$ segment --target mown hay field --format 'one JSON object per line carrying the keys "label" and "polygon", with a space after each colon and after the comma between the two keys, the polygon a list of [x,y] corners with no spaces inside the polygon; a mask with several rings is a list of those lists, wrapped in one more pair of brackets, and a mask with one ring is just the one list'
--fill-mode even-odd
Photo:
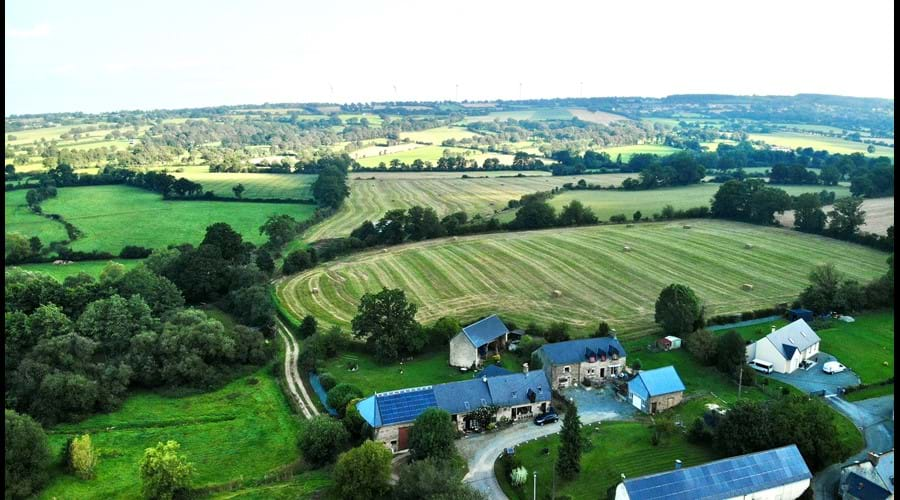
{"label": "mown hay field", "polygon": [[101,250],[117,254],[125,245],[136,245],[152,248],[162,248],[172,244],[191,243],[196,245],[202,240],[206,227],[217,222],[227,222],[247,240],[257,244],[265,242],[265,236],[260,234],[258,229],[269,216],[275,214],[289,214],[299,221],[311,217],[314,210],[314,205],[287,203],[268,203],[164,200],[158,194],[127,186],[94,186],[58,189],[58,197],[44,201],[42,206],[45,213],[61,215],[85,234],[70,246],[79,251]]}
{"label": "mown hay field", "polygon": [[248,199],[269,198],[292,199],[312,199],[311,187],[317,176],[308,174],[279,174],[257,173],[221,173],[199,172],[185,172],[183,173],[172,173],[176,177],[184,177],[192,181],[200,183],[206,191],[214,191],[217,196],[232,197],[233,193],[232,189],[240,183],[246,188],[241,197]]}
{"label": "mown hay field", "polygon": [[671,154],[680,150],[666,145],[648,144],[642,144],[640,145],[633,145],[617,146],[602,148],[597,148],[597,151],[605,152],[609,154],[612,160],[616,160],[619,155],[621,155],[621,160],[625,162],[629,161],[631,157],[636,154],[654,154],[662,156]]}
{"label": "mown hay field", "polygon": [[[443,156],[445,151],[449,151],[450,154],[463,156],[468,160],[474,160],[481,164],[486,158],[495,158],[505,165],[511,165],[514,157],[510,155],[499,153],[483,153],[477,150],[457,147],[446,147],[438,145],[431,145],[427,146],[413,143],[406,143],[386,148],[381,148],[377,146],[372,146],[352,153],[362,167],[377,167],[383,162],[386,166],[390,166],[390,162],[395,159],[407,164],[411,164],[416,160],[429,161],[434,164]],[[385,149],[384,154],[379,153],[378,149]]]}
{"label": "mown hay field", "polygon": [[441,127],[419,131],[401,133],[400,137],[415,142],[427,143],[435,145],[441,145],[443,141],[452,139],[459,140],[473,137],[479,135],[461,127],[456,127],[449,126],[445,127]]}
{"label": "mown hay field", "polygon": [[[689,285],[704,302],[708,315],[741,312],[790,301],[806,286],[808,274],[815,265],[833,262],[839,271],[863,282],[884,274],[887,254],[854,244],[788,230],[715,220],[693,220],[674,223],[647,223],[629,227],[619,225],[480,235],[418,243],[364,253],[338,260],[283,280],[276,289],[280,299],[297,318],[312,313],[320,322],[347,327],[363,294],[386,287],[402,289],[419,308],[417,318],[426,324],[448,314],[467,320],[495,312],[522,325],[532,320],[542,323],[563,320],[585,334],[602,318],[629,338],[654,331],[654,303],[661,289],[674,282]],[[754,284],[752,292],[740,289],[743,283]],[[561,290],[561,297],[552,297],[552,290]],[[751,251],[744,248],[746,242],[755,245]]]}
{"label": "mown hay field", "polygon": [[[474,178],[463,179],[461,172],[439,177],[432,173],[411,177],[407,174],[353,172],[350,176],[350,196],[335,214],[306,232],[303,238],[308,241],[349,235],[351,231],[367,220],[376,221],[388,210],[399,208],[408,208],[416,205],[434,208],[441,216],[458,211],[465,211],[471,217],[477,214],[484,216],[490,215],[505,208],[510,200],[518,199],[523,195],[540,191],[547,191],[557,186],[583,178],[589,182],[605,185],[619,183],[633,174],[602,174],[578,176],[550,176],[527,173],[525,177],[501,177],[475,178],[483,173],[465,172]],[[505,172],[511,176],[516,173]]]}
{"label": "mown hay field", "polygon": [[28,271],[46,274],[61,282],[67,277],[85,273],[95,278],[99,278],[100,274],[107,265],[111,262],[115,262],[123,265],[127,269],[131,269],[144,261],[140,259],[115,259],[113,260],[78,261],[70,264],[37,263],[20,265],[14,266]]}
{"label": "mown hay field", "polygon": [[[721,185],[710,183],[681,187],[639,191],[605,190],[584,190],[566,191],[552,198],[549,203],[559,211],[564,206],[576,199],[593,210],[601,220],[608,220],[611,215],[623,214],[630,220],[635,211],[641,210],[643,217],[651,217],[654,213],[658,213],[668,204],[677,209],[684,209],[702,206],[710,206],[712,198]],[[849,188],[842,186],[773,186],[785,190],[788,194],[795,195],[808,192],[819,192],[824,189],[835,192],[838,199],[850,195]]]}
{"label": "mown hay field", "polygon": [[40,498],[140,498],[139,462],[145,449],[170,439],[181,443],[181,451],[196,468],[194,486],[200,488],[240,479],[262,478],[266,474],[296,460],[299,455],[296,445],[297,436],[302,424],[293,413],[276,380],[271,366],[266,366],[251,375],[239,378],[215,391],[183,397],[169,397],[152,392],[137,392],[126,400],[121,408],[111,413],[96,415],[77,423],[59,425],[48,429],[54,457],[58,456],[67,439],[77,434],[89,433],[100,455],[95,478],[88,481],[55,470],[49,485],[40,493]]}

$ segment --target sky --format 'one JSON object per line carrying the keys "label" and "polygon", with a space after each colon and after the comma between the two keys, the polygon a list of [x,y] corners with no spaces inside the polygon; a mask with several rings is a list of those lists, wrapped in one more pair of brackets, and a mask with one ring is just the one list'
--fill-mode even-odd
{"label": "sky", "polygon": [[5,2],[5,114],[81,111],[92,112],[286,102],[356,102],[432,100],[470,100],[610,96],[661,96],[689,93],[780,95],[815,93],[894,98],[894,9],[892,0],[757,0],[750,2],[643,0],[617,1],[500,1],[496,0],[412,1],[257,1],[157,0],[152,2],[11,0]]}

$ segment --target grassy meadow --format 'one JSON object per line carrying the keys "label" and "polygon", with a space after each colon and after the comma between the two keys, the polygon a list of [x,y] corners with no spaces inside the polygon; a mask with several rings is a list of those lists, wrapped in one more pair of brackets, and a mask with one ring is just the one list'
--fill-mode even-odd
{"label": "grassy meadow", "polygon": [[268,216],[274,214],[288,214],[299,220],[310,218],[315,208],[311,205],[240,202],[186,201],[163,200],[158,194],[127,186],[93,186],[58,189],[58,197],[45,201],[42,206],[45,213],[59,214],[82,231],[83,235],[70,246],[75,250],[87,251],[94,250],[107,251],[116,254],[126,245],[136,245],[152,248],[184,243],[199,244],[207,226],[217,222],[227,222],[247,240],[257,244],[264,242],[265,238],[258,229]]}
{"label": "grassy meadow", "polygon": [[[465,173],[473,178],[464,179],[461,173],[373,173],[355,172],[350,175],[350,196],[336,213],[304,234],[304,239],[314,240],[347,235],[366,220],[378,220],[388,209],[407,208],[417,205],[434,208],[441,216],[458,211],[465,211],[471,217],[477,214],[487,216],[506,208],[508,201],[518,199],[525,194],[549,190],[557,186],[583,178],[592,183],[609,184],[619,184],[632,174],[602,174],[578,176],[550,176],[529,172],[523,177],[505,177],[514,173],[509,172]],[[474,178],[482,176],[487,174],[489,178]]]}
{"label": "grassy meadow", "polygon": [[83,272],[97,278],[109,262],[114,262],[124,265],[126,269],[134,268],[143,261],[139,259],[115,259],[110,261],[101,260],[95,261],[80,261],[64,265],[55,265],[51,263],[40,263],[17,265],[15,267],[34,272],[38,272],[46,274],[61,282],[70,276],[74,276]]}
{"label": "grassy meadow", "polygon": [[214,191],[217,196],[233,197],[232,188],[241,183],[246,189],[242,196],[247,199],[263,198],[308,199],[312,198],[311,187],[317,176],[308,174],[279,174],[257,173],[221,173],[199,172],[172,173],[175,177],[184,177],[192,181],[200,183],[206,191]]}
{"label": "grassy meadow", "polygon": [[[563,319],[583,333],[602,318],[625,335],[635,337],[655,331],[653,305],[660,290],[672,282],[690,285],[704,302],[709,315],[741,312],[791,300],[804,288],[809,271],[817,264],[833,262],[840,271],[863,282],[884,274],[887,254],[854,244],[788,230],[714,220],[697,220],[672,223],[643,223],[630,228],[620,225],[494,234],[428,241],[358,254],[320,266],[282,282],[276,293],[296,317],[312,314],[323,323],[348,326],[362,294],[386,287],[400,287],[418,307],[418,320],[427,323],[446,315],[469,317],[498,313],[522,325],[533,319],[544,324]],[[754,284],[753,292],[740,289],[743,283]],[[743,249],[746,242],[756,245],[752,250]],[[551,297],[554,290],[562,292],[560,297]]]}
{"label": "grassy meadow", "polygon": [[[684,209],[709,205],[720,185],[710,183],[691,186],[638,191],[584,190],[566,191],[552,198],[549,203],[559,211],[572,200],[576,199],[593,210],[601,220],[608,220],[611,215],[623,214],[630,219],[635,211],[641,210],[643,217],[651,217],[654,213],[658,213],[668,204],[677,209]],[[796,195],[807,192],[818,192],[824,189],[835,192],[838,198],[850,195],[849,188],[842,186],[776,186],[792,195]]]}
{"label": "grassy meadow", "polygon": [[120,409],[112,413],[96,415],[78,423],[59,425],[48,429],[52,449],[56,455],[70,436],[88,432],[101,455],[95,478],[87,481],[57,471],[39,497],[48,499],[57,498],[140,498],[139,461],[145,449],[167,440],[175,440],[181,444],[181,450],[196,467],[195,487],[204,487],[241,479],[261,478],[266,474],[298,459],[296,441],[300,426],[273,375],[271,366],[266,366],[251,375],[239,378],[216,391],[183,397],[170,397],[151,392],[137,393],[128,398]]}
{"label": "grassy meadow", "polygon": [[607,152],[614,161],[620,154],[623,162],[627,162],[634,154],[654,154],[662,156],[671,154],[680,150],[666,145],[649,144],[644,144],[640,145],[633,145],[617,146],[602,148],[597,148],[597,151]]}
{"label": "grassy meadow", "polygon": [[893,160],[894,154],[893,149],[881,146],[875,146],[875,153],[867,153],[867,144],[831,137],[790,132],[781,132],[768,134],[749,134],[749,141],[762,141],[771,145],[795,149],[799,147],[810,147],[816,150],[825,150],[831,153],[851,154],[859,152],[871,157],[886,156]]}
{"label": "grassy meadow", "polygon": [[39,237],[43,244],[47,245],[54,241],[63,241],[68,239],[68,235],[63,225],[57,222],[35,214],[28,207],[26,201],[26,189],[5,192],[5,232],[9,233],[16,232],[21,234],[28,238],[35,236]]}
{"label": "grassy meadow", "polygon": [[443,141],[452,139],[459,140],[473,137],[479,135],[461,127],[453,127],[449,126],[411,132],[404,132],[400,134],[401,139],[407,139],[414,142],[427,143],[435,145],[441,145]]}

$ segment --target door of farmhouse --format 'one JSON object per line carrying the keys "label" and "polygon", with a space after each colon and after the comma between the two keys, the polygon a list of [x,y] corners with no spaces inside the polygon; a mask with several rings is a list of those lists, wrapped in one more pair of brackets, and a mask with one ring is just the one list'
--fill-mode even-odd
{"label": "door of farmhouse", "polygon": [[402,427],[398,429],[398,443],[397,447],[398,451],[400,451],[408,449],[408,439],[409,427]]}

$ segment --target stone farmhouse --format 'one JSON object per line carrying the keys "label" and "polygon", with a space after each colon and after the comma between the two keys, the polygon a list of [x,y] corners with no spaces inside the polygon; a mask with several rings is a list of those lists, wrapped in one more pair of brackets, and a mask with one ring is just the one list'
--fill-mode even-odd
{"label": "stone farmhouse", "polygon": [[617,339],[610,337],[602,337],[567,341],[543,345],[534,354],[541,361],[543,369],[553,388],[558,389],[580,384],[586,379],[593,385],[600,384],[615,379],[626,370],[626,352]]}
{"label": "stone farmhouse", "polygon": [[551,391],[549,382],[543,371],[526,371],[514,374],[498,367],[485,370],[479,377],[470,380],[377,393],[357,403],[357,408],[361,415],[374,430],[374,440],[382,442],[396,454],[408,449],[409,432],[416,418],[428,408],[440,408],[449,412],[458,430],[462,432],[479,431],[482,423],[471,413],[483,407],[496,407],[496,412],[491,419],[494,423],[504,418],[514,421],[530,418],[544,412],[550,407]]}
{"label": "stone farmhouse", "polygon": [[510,331],[497,315],[492,315],[465,327],[455,336],[450,341],[450,366],[464,368],[481,367],[487,357],[493,354],[498,354],[507,346]]}
{"label": "stone farmhouse", "polygon": [[628,382],[628,401],[636,408],[648,414],[653,414],[664,411],[677,405],[682,401],[685,387],[673,365],[660,368],[642,371]]}

